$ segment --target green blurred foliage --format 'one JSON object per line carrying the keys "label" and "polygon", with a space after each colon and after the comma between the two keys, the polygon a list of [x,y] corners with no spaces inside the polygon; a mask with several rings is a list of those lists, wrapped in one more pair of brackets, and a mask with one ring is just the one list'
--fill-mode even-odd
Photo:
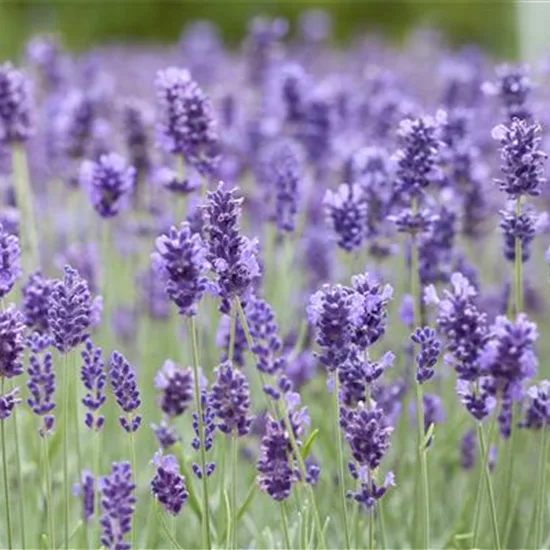
{"label": "green blurred foliage", "polygon": [[234,46],[241,40],[249,18],[257,14],[285,16],[294,22],[304,9],[320,7],[333,14],[336,40],[343,41],[360,31],[371,30],[382,32],[394,39],[402,39],[413,26],[428,25],[444,31],[452,43],[478,42],[500,56],[512,56],[517,52],[516,3],[509,0],[374,0],[334,0],[330,2],[308,1],[245,1],[217,0],[202,1],[138,0],[113,1],[103,0],[76,0],[72,2],[56,2],[29,0],[20,0],[16,2],[0,2],[0,57],[12,57],[19,54],[27,37],[33,33],[49,31],[59,33],[67,47],[77,52],[95,45],[118,41],[156,41],[175,42],[186,22],[196,19],[208,19],[217,23],[228,43]]}

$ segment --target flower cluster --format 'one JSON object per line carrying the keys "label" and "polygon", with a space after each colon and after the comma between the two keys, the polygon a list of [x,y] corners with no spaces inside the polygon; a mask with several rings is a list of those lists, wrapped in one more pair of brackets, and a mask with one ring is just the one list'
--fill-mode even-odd
{"label": "flower cluster", "polygon": [[107,377],[104,366],[101,348],[95,347],[91,339],[87,339],[84,348],[81,353],[82,358],[81,379],[87,393],[82,400],[83,405],[88,409],[85,415],[84,423],[89,429],[98,431],[102,429],[104,422],[104,416],[98,413],[106,401],[105,389]]}
{"label": "flower cluster", "polygon": [[157,452],[154,457],[153,462],[156,468],[156,472],[154,477],[151,482],[151,492],[169,513],[175,516],[179,514],[188,497],[188,493],[186,489],[184,477],[180,475],[178,463],[174,456],[170,455],[162,456],[161,452]]}
{"label": "flower cluster", "polygon": [[33,128],[31,118],[31,104],[30,82],[23,72],[15,68],[9,63],[4,63],[0,68],[0,143],[11,143],[24,142],[30,137],[33,132]]}
{"label": "flower cluster", "polygon": [[119,421],[124,430],[129,433],[137,431],[141,423],[141,416],[135,412],[141,406],[141,401],[135,371],[131,364],[127,361],[123,355],[115,351],[112,353],[109,364],[109,378],[110,382],[116,402],[125,414],[119,417]]}

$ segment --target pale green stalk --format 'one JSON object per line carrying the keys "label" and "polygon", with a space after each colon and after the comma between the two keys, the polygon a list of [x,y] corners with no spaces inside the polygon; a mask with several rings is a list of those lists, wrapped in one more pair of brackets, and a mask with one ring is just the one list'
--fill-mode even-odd
{"label": "pale green stalk", "polygon": [[535,549],[542,548],[544,525],[544,521],[546,498],[546,481],[547,457],[548,453],[547,430],[546,426],[543,425],[541,439],[541,447],[539,459],[537,481],[537,497],[535,505],[538,509],[538,512],[535,527],[535,542],[534,547]]}
{"label": "pale green stalk", "polygon": [[[93,438],[93,473],[97,481],[101,475],[100,460],[100,446],[101,431],[95,431]],[[92,548],[98,543],[99,535],[99,522],[95,521],[92,533]],[[100,502],[99,495],[96,490],[94,493],[94,509],[99,511],[100,507]]]}
{"label": "pale green stalk", "polygon": [[[515,240],[515,293],[516,315],[523,311],[523,277],[522,254],[522,244],[520,238],[516,237]],[[519,218],[521,214],[521,196],[518,196],[516,200],[516,214]]]}
{"label": "pale green stalk", "polygon": [[22,466],[19,440],[18,417],[17,407],[15,407],[12,413],[13,421],[13,430],[16,466],[16,472],[18,483],[19,498],[18,501],[18,510],[20,529],[21,548],[24,550],[26,547],[26,542],[25,533],[26,529],[25,514],[25,499],[23,491],[24,483],[23,485]]}
{"label": "pale green stalk", "polygon": [[384,501],[382,498],[377,504],[378,517],[379,521],[380,543],[380,547],[383,549],[387,548],[386,528],[385,526],[384,505]]}
{"label": "pale green stalk", "polygon": [[369,513],[369,550],[374,550],[375,546],[374,527],[375,520],[374,515],[374,509],[370,509],[368,513]]}
{"label": "pale green stalk", "polygon": [[[8,549],[9,550],[13,549],[12,535],[11,512],[11,505],[9,493],[8,462],[6,447],[5,426],[6,420],[0,420],[0,433],[2,452],[2,464],[4,488],[5,512]],[[5,378],[2,376],[1,387],[1,394],[5,394]]]}
{"label": "pale green stalk", "polygon": [[344,527],[344,531],[346,547],[349,550],[351,547],[351,541],[349,529],[349,525],[347,511],[347,502],[345,482],[344,471],[344,458],[340,420],[339,382],[338,372],[334,372],[334,386],[333,390],[334,410],[337,443],[338,465],[339,491],[341,511],[342,520]]}
{"label": "pale green stalk", "polygon": [[237,474],[238,452],[238,437],[235,429],[231,438],[231,446],[232,450],[231,454],[232,468],[232,482],[231,499],[232,519],[233,527],[231,531],[232,533],[232,546],[233,550],[237,550],[237,526],[238,520],[237,497]]}
{"label": "pale green stalk", "polygon": [[49,543],[51,548],[56,548],[55,539],[54,512],[52,490],[51,468],[49,455],[47,435],[41,436],[42,442],[46,491],[47,512],[49,535]]}
{"label": "pale green stalk", "polygon": [[282,521],[283,530],[285,545],[286,550],[292,550],[289,533],[287,517],[286,512],[286,505],[284,501],[281,501],[280,504],[281,517]]}
{"label": "pale green stalk", "polygon": [[68,431],[69,401],[69,369],[68,354],[64,353],[63,356],[63,408],[62,429],[63,445],[63,463],[64,503],[64,547],[68,550],[70,537],[69,524],[70,507],[71,505],[69,481],[68,452],[68,443],[69,435]]}
{"label": "pale green stalk", "polygon": [[[136,456],[135,447],[135,441],[134,432],[130,429],[129,436],[129,441],[131,461],[132,472],[133,472],[134,483],[136,486],[136,503],[135,507],[137,512],[138,502],[137,498],[138,488],[138,476]],[[137,538],[135,515],[132,519],[131,534],[132,548],[137,548],[136,544]],[[130,415],[129,422],[130,426],[132,425],[133,415]]]}
{"label": "pale green stalk", "polygon": [[199,379],[198,351],[197,346],[195,321],[194,317],[189,317],[189,327],[192,341],[194,380],[194,388],[198,419],[198,427],[200,447],[200,459],[202,471],[203,501],[203,526],[203,546],[206,550],[210,550],[211,546],[209,521],[210,517],[209,506],[208,485],[206,471],[206,456],[205,445],[204,424],[201,393]]}

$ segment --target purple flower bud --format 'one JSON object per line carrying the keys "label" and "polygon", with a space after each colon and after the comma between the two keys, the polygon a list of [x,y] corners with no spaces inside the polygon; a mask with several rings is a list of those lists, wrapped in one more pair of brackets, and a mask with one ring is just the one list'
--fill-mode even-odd
{"label": "purple flower bud", "polygon": [[481,421],[489,415],[496,406],[496,400],[492,394],[492,392],[486,383],[487,378],[480,378],[479,389],[474,386],[472,382],[458,378],[456,386],[457,394],[461,402],[467,410],[476,420]]}
{"label": "purple flower bud", "polygon": [[132,482],[132,473],[130,464],[126,462],[113,463],[111,474],[100,479],[99,484],[101,495],[101,504],[102,514],[100,520],[100,524],[102,528],[101,544],[110,550],[129,550],[130,546],[125,540],[124,536],[131,531],[132,517],[134,513],[136,500],[134,494],[135,486]]}
{"label": "purple flower bud", "polygon": [[19,261],[21,252],[18,237],[5,231],[1,223],[0,226],[0,299],[2,299],[10,292],[21,273],[21,270]]}
{"label": "purple flower bud", "polygon": [[128,166],[123,158],[115,153],[102,155],[97,162],[86,161],[82,164],[80,172],[80,184],[89,193],[92,204],[97,213],[104,218],[109,218],[117,215],[131,192],[135,184],[136,173],[135,168]]}
{"label": "purple flower bud", "polygon": [[51,413],[56,406],[53,398],[56,387],[56,376],[53,367],[53,359],[52,354],[48,352],[41,357],[36,354],[30,355],[28,373],[29,378],[27,384],[30,395],[26,402],[37,416],[43,417],[43,423],[39,430],[39,434],[43,437],[53,428],[55,419]]}
{"label": "purple flower bud", "polygon": [[88,410],[85,416],[85,424],[89,429],[98,431],[102,428],[104,421],[104,415],[96,415],[106,401],[105,388],[107,376],[104,367],[101,348],[93,346],[92,339],[86,340],[85,348],[81,353],[83,361],[81,371],[81,380],[87,392],[82,402]]}
{"label": "purple flower bud", "polygon": [[44,277],[40,271],[36,271],[31,274],[25,283],[22,288],[22,311],[26,326],[41,333],[45,333],[49,332],[48,315],[50,291],[52,286],[50,281]]}
{"label": "purple flower bud", "polygon": [[524,420],[519,424],[525,428],[537,430],[544,429],[550,424],[550,381],[544,380],[537,385],[532,387],[527,390],[527,400]]}
{"label": "purple flower bud", "polygon": [[82,501],[82,518],[84,522],[88,522],[93,518],[95,511],[95,478],[89,470],[83,470],[81,476],[81,480],[80,484],[74,484],[73,491],[74,496],[81,497]]}
{"label": "purple flower bud", "polygon": [[149,134],[153,119],[153,114],[148,104],[137,99],[129,99],[125,101],[122,110],[122,121],[125,141],[131,164],[138,171],[147,171],[151,163],[149,147]]}
{"label": "purple flower bud", "polygon": [[432,378],[435,372],[433,368],[437,362],[440,352],[440,344],[437,338],[434,330],[429,327],[418,327],[411,336],[411,340],[420,347],[415,359],[417,368],[416,379],[419,384],[423,384]]}
{"label": "purple flower bud", "polygon": [[188,497],[188,493],[186,489],[184,477],[179,474],[179,465],[175,457],[171,455],[167,455],[163,456],[161,451],[157,451],[152,462],[157,467],[155,475],[151,482],[151,492],[163,506],[165,510],[174,516],[178,515]]}
{"label": "purple flower bud", "polygon": [[460,441],[460,463],[462,468],[466,470],[471,470],[475,467],[477,444],[476,434],[474,430],[468,430],[463,436]]}
{"label": "purple flower bud", "polygon": [[15,388],[3,395],[0,395],[0,421],[6,420],[10,417],[13,410],[15,406],[21,402],[21,398],[19,396],[19,388]]}
{"label": "purple flower bud", "polygon": [[109,377],[114,396],[118,405],[127,416],[119,416],[120,425],[128,432],[136,432],[141,422],[141,415],[135,415],[135,411],[140,407],[141,403],[135,370],[125,358],[123,355],[115,351],[111,356],[109,365]]}
{"label": "purple flower bud", "polygon": [[31,100],[30,81],[24,73],[14,68],[11,63],[4,63],[0,68],[0,143],[6,143],[23,142],[27,140],[33,132],[31,117]]}
{"label": "purple flower bud", "polygon": [[23,334],[24,330],[23,317],[21,313],[12,306],[10,306],[0,313],[0,377],[12,378],[23,373],[22,355],[24,350],[24,339]]}
{"label": "purple flower bud", "polygon": [[525,67],[515,67],[504,65],[497,68],[497,83],[485,83],[482,90],[491,95],[497,95],[501,102],[506,115],[510,121],[517,119],[529,119],[531,116],[531,112],[527,106],[527,100],[532,88],[532,84],[529,78]]}
{"label": "purple flower bud", "polygon": [[91,323],[91,316],[92,310],[91,297],[87,282],[76,271],[67,264],[64,269],[64,280],[53,280],[49,300],[48,321],[54,340],[54,346],[62,353],[67,353],[79,345],[86,339]]}
{"label": "purple flower bud", "polygon": [[363,466],[357,469],[353,463],[349,464],[351,475],[360,481],[360,486],[358,490],[354,491],[348,491],[347,496],[363,506],[368,510],[374,508],[378,500],[382,498],[390,487],[395,485],[394,480],[394,474],[390,472],[386,474],[383,485],[379,485],[375,482],[373,474],[368,474],[368,469]]}
{"label": "purple flower bud", "polygon": [[177,435],[172,427],[164,420],[159,425],[151,424],[151,428],[153,429],[156,438],[161,449],[167,449],[173,445],[181,441],[181,437]]}
{"label": "purple flower bud", "polygon": [[191,404],[193,400],[193,372],[191,368],[184,368],[178,367],[172,360],[166,360],[161,368],[155,377],[155,387],[163,393],[159,398],[159,403],[162,410],[169,418],[174,418],[184,413]]}

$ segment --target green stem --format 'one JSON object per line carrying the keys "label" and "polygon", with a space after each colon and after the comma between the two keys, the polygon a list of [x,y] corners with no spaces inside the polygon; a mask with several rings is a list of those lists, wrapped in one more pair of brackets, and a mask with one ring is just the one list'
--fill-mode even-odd
{"label": "green stem", "polygon": [[155,506],[157,514],[157,518],[158,518],[164,533],[170,541],[175,549],[179,550],[183,550],[171,532],[171,531],[167,525],[163,516],[162,512],[159,507],[157,502]]}
{"label": "green stem", "polygon": [[[6,527],[8,547],[9,550],[13,549],[12,536],[12,531],[10,505],[11,506],[9,491],[8,464],[8,459],[6,449],[5,424],[6,420],[0,420],[0,431],[2,454],[2,463],[3,475],[4,489],[5,507]],[[5,391],[5,378],[2,376],[1,387],[1,395],[4,395]]]}
{"label": "green stem", "polygon": [[341,512],[344,529],[346,548],[349,550],[351,547],[351,543],[347,510],[347,502],[345,482],[344,471],[344,457],[340,424],[339,380],[338,373],[334,372],[334,386],[333,391],[334,409],[337,444],[338,464],[338,482],[340,497]]}
{"label": "green stem", "polygon": [[284,538],[285,542],[285,548],[288,550],[292,550],[292,546],[291,546],[289,533],[287,517],[286,512],[286,505],[284,501],[281,501],[280,504],[281,517],[282,521]]}
{"label": "green stem", "polygon": [[[523,277],[522,254],[522,246],[520,238],[516,237],[515,240],[515,293],[516,315],[523,311]],[[518,196],[516,200],[516,215],[518,218],[521,214],[521,196]]]}
{"label": "green stem", "polygon": [[13,418],[14,441],[16,465],[16,472],[18,483],[19,498],[18,501],[18,509],[20,528],[21,548],[25,550],[26,546],[25,533],[26,529],[25,514],[25,500],[23,492],[23,486],[24,488],[21,463],[22,465],[19,440],[18,419],[18,413],[15,407],[12,414]]}
{"label": "green stem", "polygon": [[39,267],[39,252],[33,205],[33,200],[27,161],[26,152],[22,144],[14,144],[12,147],[12,166],[17,205],[22,215],[21,226],[22,254],[25,271],[31,271]]}
{"label": "green stem", "polygon": [[238,452],[238,440],[237,433],[234,431],[232,435],[232,439],[231,443],[232,449],[232,455],[231,459],[232,463],[232,475],[231,498],[231,508],[232,512],[231,516],[233,525],[231,532],[232,532],[232,549],[237,550],[237,526],[238,520],[237,497],[237,474]]}
{"label": "green stem", "polygon": [[546,498],[546,466],[548,449],[547,434],[546,436],[547,428],[543,425],[541,440],[541,449],[539,459],[537,482],[538,495],[536,502],[538,509],[537,519],[535,529],[535,542],[534,547],[535,549],[542,548],[543,537],[544,517]]}
{"label": "green stem", "polygon": [[[136,461],[135,442],[134,432],[130,429],[129,436],[129,441],[131,461],[132,472],[133,472],[134,483],[136,486],[136,501],[135,508],[137,512],[138,501],[137,503],[138,485],[138,474]],[[137,548],[136,543],[137,532],[136,531],[136,518],[134,513],[134,518],[132,519],[131,534],[132,548]],[[129,420],[129,425],[132,426],[132,417]]]}
{"label": "green stem", "polygon": [[378,517],[379,521],[380,541],[380,547],[383,549],[387,548],[387,542],[385,522],[384,511],[384,500],[382,499],[377,503]]}
{"label": "green stem", "polygon": [[374,528],[374,524],[375,520],[374,515],[374,510],[372,509],[368,512],[369,514],[369,550],[374,550],[375,545]]}
{"label": "green stem", "polygon": [[63,411],[62,426],[63,448],[63,471],[64,493],[65,502],[64,503],[64,547],[68,550],[69,548],[70,533],[69,529],[70,499],[68,456],[68,442],[69,436],[68,432],[69,400],[69,367],[68,356],[65,352],[63,355]]}
{"label": "green stem", "polygon": [[204,548],[210,550],[211,546],[209,519],[210,514],[209,509],[208,485],[206,471],[206,456],[205,445],[204,424],[201,393],[199,379],[198,350],[197,345],[195,321],[194,317],[189,317],[189,325],[192,342],[195,398],[198,418],[198,427],[200,447],[200,457],[202,472],[203,500],[203,539]]}
{"label": "green stem", "polygon": [[[489,504],[491,521],[491,525],[493,532],[493,540],[495,550],[500,550],[500,541],[496,508],[490,470],[489,468],[488,461],[485,461],[483,465],[483,470],[487,492],[489,499]],[[489,451],[485,439],[482,424],[478,422],[478,433],[481,455],[483,457],[488,456]]]}
{"label": "green stem", "polygon": [[47,512],[49,532],[49,543],[51,548],[56,548],[55,541],[54,513],[52,491],[51,469],[49,455],[47,435],[41,436],[42,442],[46,490]]}
{"label": "green stem", "polygon": [[233,304],[231,304],[230,319],[230,325],[229,344],[227,356],[228,356],[228,360],[231,364],[233,361],[235,344],[236,330],[236,313],[235,308]]}
{"label": "green stem", "polygon": [[[94,510],[100,510],[100,502],[98,490],[98,484],[97,480],[99,480],[101,472],[100,463],[100,443],[101,431],[95,431],[93,438],[93,472],[96,482],[95,480],[94,503]],[[99,539],[99,522],[95,521],[92,533],[92,547],[95,547]]]}

